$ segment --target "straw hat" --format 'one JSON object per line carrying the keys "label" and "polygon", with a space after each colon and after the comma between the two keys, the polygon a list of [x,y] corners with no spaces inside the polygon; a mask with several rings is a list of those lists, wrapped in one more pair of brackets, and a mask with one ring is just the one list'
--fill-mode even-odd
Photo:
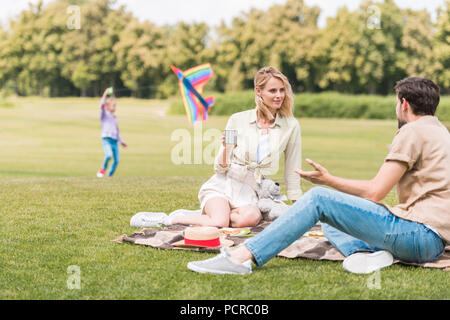
{"label": "straw hat", "polygon": [[171,245],[178,247],[203,247],[212,248],[224,246],[229,247],[233,246],[234,242],[230,240],[226,239],[220,237],[219,229],[215,227],[187,227],[184,232],[184,239],[176,242]]}

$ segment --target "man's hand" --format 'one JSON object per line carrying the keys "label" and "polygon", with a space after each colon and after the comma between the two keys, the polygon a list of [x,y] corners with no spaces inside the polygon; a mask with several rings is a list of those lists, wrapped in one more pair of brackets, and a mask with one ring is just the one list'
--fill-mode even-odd
{"label": "man's hand", "polygon": [[327,169],[309,159],[305,159],[307,163],[314,167],[315,171],[305,171],[298,169],[295,170],[296,173],[300,175],[300,177],[311,182],[315,184],[326,185],[328,184],[330,179],[330,175]]}
{"label": "man's hand", "polygon": [[121,145],[125,148],[129,147],[128,146],[125,142],[121,142]]}
{"label": "man's hand", "polygon": [[324,167],[306,158],[306,162],[315,168],[315,170],[307,172],[298,169],[294,170],[303,178],[315,184],[321,184],[329,186],[339,191],[361,197],[376,202],[381,201],[400,180],[408,168],[405,163],[397,161],[387,161],[383,163],[375,177],[370,180],[356,180],[343,178],[331,175]]}

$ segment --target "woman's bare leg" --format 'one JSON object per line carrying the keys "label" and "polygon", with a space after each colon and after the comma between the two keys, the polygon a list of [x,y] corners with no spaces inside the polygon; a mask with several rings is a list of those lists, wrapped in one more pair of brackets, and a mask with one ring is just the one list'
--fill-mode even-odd
{"label": "woman's bare leg", "polygon": [[176,217],[172,219],[172,224],[181,224],[192,225],[207,226],[224,227],[228,227],[230,223],[230,211],[231,211],[229,203],[226,199],[219,197],[215,197],[207,201],[201,215],[193,215]]}
{"label": "woman's bare leg", "polygon": [[248,227],[252,227],[258,225],[262,218],[262,215],[258,207],[254,206],[243,206],[232,210],[230,216],[231,223],[231,227],[237,228]]}
{"label": "woman's bare leg", "polygon": [[[254,206],[244,206],[232,210],[230,216],[231,226],[236,228],[243,227],[250,227],[258,225],[262,218],[262,215],[258,207]],[[254,259],[253,255],[243,244],[230,252],[230,259],[234,262],[240,264],[251,259],[252,260]]]}

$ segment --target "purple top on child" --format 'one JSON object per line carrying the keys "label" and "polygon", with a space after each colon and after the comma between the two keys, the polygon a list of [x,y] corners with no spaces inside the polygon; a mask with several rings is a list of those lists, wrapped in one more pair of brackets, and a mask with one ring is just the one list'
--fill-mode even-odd
{"label": "purple top on child", "polygon": [[101,105],[100,116],[102,132],[102,138],[111,138],[116,140],[121,143],[124,141],[120,138],[120,133],[117,118],[115,115],[105,108],[105,99],[101,99]]}

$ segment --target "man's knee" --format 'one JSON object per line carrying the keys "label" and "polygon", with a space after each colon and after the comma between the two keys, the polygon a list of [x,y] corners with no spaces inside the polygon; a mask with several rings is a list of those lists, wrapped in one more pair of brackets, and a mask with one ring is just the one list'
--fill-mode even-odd
{"label": "man's knee", "polygon": [[328,195],[334,191],[334,190],[329,189],[324,187],[316,186],[309,190],[305,195],[307,195],[311,197],[316,199]]}

